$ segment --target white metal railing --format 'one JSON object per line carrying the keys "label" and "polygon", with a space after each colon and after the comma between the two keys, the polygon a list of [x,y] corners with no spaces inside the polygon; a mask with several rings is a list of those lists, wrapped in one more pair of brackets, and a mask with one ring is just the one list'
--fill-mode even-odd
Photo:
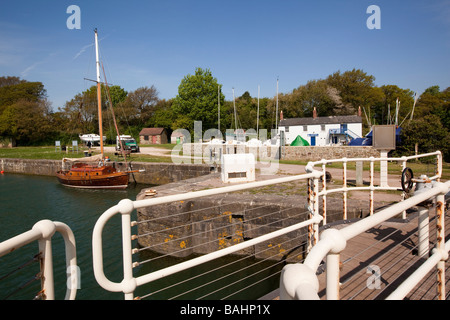
{"label": "white metal railing", "polygon": [[[322,173],[322,189],[317,191],[317,196],[322,197],[322,201],[324,216],[323,224],[327,224],[327,195],[334,193],[342,193],[343,201],[343,219],[347,220],[347,205],[348,193],[351,191],[369,191],[369,211],[371,216],[374,212],[374,192],[390,190],[395,191],[401,191],[400,186],[390,186],[387,179],[388,174],[387,167],[387,162],[398,162],[402,164],[402,171],[406,168],[408,161],[423,158],[436,157],[435,174],[427,179],[432,180],[439,181],[442,173],[442,155],[440,151],[436,152],[405,157],[392,158],[376,158],[372,157],[368,158],[347,158],[327,160],[325,159],[319,161],[309,162],[306,168],[306,172],[313,172],[315,166],[321,165]],[[370,162],[369,177],[370,184],[367,186],[360,185],[352,186],[348,186],[348,175],[347,164],[351,162],[360,163],[361,172],[358,173],[358,166],[356,170],[356,174],[362,174],[362,162]],[[338,188],[328,189],[326,175],[327,164],[342,163],[343,167],[342,176],[342,187]],[[375,171],[374,166],[375,162],[380,162],[380,167],[385,166],[384,173],[380,171],[379,182],[377,186],[375,183]],[[310,194],[310,198],[314,197],[314,193],[311,189]],[[403,199],[406,196],[402,194]],[[403,218],[405,217],[405,213],[403,213]]]}
{"label": "white metal railing", "polygon": [[38,241],[39,247],[39,255],[41,270],[40,274],[41,282],[41,290],[37,296],[42,299],[53,300],[55,299],[53,268],[52,241],[53,235],[57,232],[61,234],[64,240],[65,245],[67,274],[68,279],[65,299],[70,300],[74,300],[79,286],[79,273],[76,256],[76,244],[74,235],[70,228],[65,224],[61,222],[55,222],[48,220],[41,220],[34,225],[31,230],[16,236],[0,243],[0,257],[12,252],[34,241]]}
{"label": "white metal railing", "polygon": [[[114,292],[123,292],[126,299],[133,299],[136,288],[156,280],[210,261],[236,252],[301,228],[308,228],[308,250],[311,250],[318,240],[320,223],[326,223],[326,194],[337,192],[343,192],[344,212],[343,218],[346,219],[347,203],[347,193],[352,190],[366,190],[370,191],[371,217],[373,213],[373,192],[381,190],[402,190],[398,187],[382,186],[376,186],[374,182],[374,162],[379,161],[400,161],[404,169],[408,160],[424,157],[437,156],[437,174],[431,178],[439,180],[442,170],[441,152],[436,152],[424,155],[396,158],[364,158],[329,160],[325,160],[309,163],[306,168],[307,174],[249,183],[181,194],[134,201],[128,200],[123,200],[117,205],[104,212],[95,225],[93,235],[93,260],[94,274],[98,283],[105,289]],[[311,212],[307,220],[291,226],[208,254],[156,271],[136,277],[133,274],[133,267],[137,265],[132,260],[132,255],[138,251],[132,248],[131,226],[138,224],[131,221],[132,210],[215,195],[261,187],[287,183],[302,180],[308,180],[308,203]],[[124,273],[123,279],[120,283],[111,281],[106,277],[103,268],[102,234],[105,224],[114,216],[119,214],[122,216],[123,260]],[[370,183],[369,187],[359,186],[353,187],[347,186],[346,178],[347,173],[346,164],[351,161],[370,161]],[[326,188],[326,163],[342,162],[344,167],[343,188],[331,189]],[[323,208],[323,216],[319,215],[319,196],[324,197]],[[316,164],[321,164],[323,170],[319,171],[314,169]],[[319,188],[319,181],[322,177],[322,189]]]}
{"label": "white metal railing", "polygon": [[437,182],[433,188],[416,195],[342,229],[328,229],[321,234],[321,238],[311,251],[302,264],[290,264],[283,269],[280,281],[280,299],[300,299],[305,300],[319,299],[318,293],[319,285],[316,272],[322,260],[326,258],[326,297],[331,300],[339,299],[339,282],[340,254],[345,248],[348,240],[360,234],[401,213],[406,210],[436,196],[436,209],[438,237],[436,247],[432,256],[414,273],[387,298],[390,299],[402,299],[420,281],[427,272],[437,265],[438,271],[438,285],[439,299],[445,299],[445,261],[448,257],[448,252],[450,248],[450,241],[444,244],[445,238],[444,214],[445,202],[445,195],[450,189],[450,181],[443,183]]}
{"label": "white metal railing", "polygon": [[[124,292],[126,300],[134,297],[133,293],[137,287],[153,281],[173,274],[224,256],[254,245],[290,232],[299,229],[312,225],[318,225],[322,219],[319,215],[315,213],[307,220],[291,226],[239,244],[211,253],[201,256],[167,268],[137,277],[133,277],[133,267],[132,256],[133,252],[132,245],[131,226],[133,225],[131,221],[131,213],[135,209],[170,203],[177,201],[181,201],[255,188],[313,178],[317,180],[322,173],[316,171],[311,173],[294,176],[286,177],[219,188],[149,199],[133,201],[127,199],[123,200],[117,205],[107,210],[99,219],[94,227],[93,236],[93,260],[94,274],[97,281],[104,289],[114,292]],[[110,281],[105,275],[103,269],[102,235],[103,229],[108,220],[118,214],[122,214],[123,257],[124,277],[123,281],[119,283]]]}

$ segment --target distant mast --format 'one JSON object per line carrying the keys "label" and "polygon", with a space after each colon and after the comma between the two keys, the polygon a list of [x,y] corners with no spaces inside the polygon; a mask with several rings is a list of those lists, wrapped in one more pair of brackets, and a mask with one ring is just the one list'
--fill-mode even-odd
{"label": "distant mast", "polygon": [[220,85],[218,85],[218,130],[220,133]]}
{"label": "distant mast", "polygon": [[234,88],[232,88],[233,96],[233,106],[234,110],[235,124],[235,132],[237,138],[237,121],[236,112],[235,101],[234,92]]}
{"label": "distant mast", "polygon": [[97,29],[94,29],[95,35],[96,60],[97,83],[97,90],[98,110],[98,114],[100,142],[101,151],[102,159],[104,156],[103,136],[102,121],[101,98],[101,92],[100,71],[100,63],[99,59],[98,42],[98,38]]}
{"label": "distant mast", "polygon": [[276,134],[278,134],[278,76],[277,78],[277,85],[276,100]]}
{"label": "distant mast", "polygon": [[257,108],[257,139],[259,139],[259,103],[260,91],[260,87],[258,84],[258,93]]}

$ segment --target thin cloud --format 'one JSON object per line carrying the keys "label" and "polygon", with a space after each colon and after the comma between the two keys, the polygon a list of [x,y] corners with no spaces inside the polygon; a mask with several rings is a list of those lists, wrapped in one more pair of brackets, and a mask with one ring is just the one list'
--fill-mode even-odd
{"label": "thin cloud", "polygon": [[[94,46],[94,43],[93,43],[86,45],[81,48],[78,53],[74,56],[73,60],[77,59],[80,55],[81,55],[89,48]],[[106,36],[104,37],[100,39],[99,38],[99,42],[100,42],[106,38],[108,37]]]}
{"label": "thin cloud", "polygon": [[21,74],[22,77],[26,77],[30,72],[38,66],[45,63],[49,61],[49,59],[50,59],[58,54],[58,52],[55,52],[51,53],[44,59],[40,61],[38,61],[34,63],[22,71]]}
{"label": "thin cloud", "polygon": [[37,62],[28,67],[24,70],[21,72],[21,76],[24,77],[26,77],[29,73],[31,71],[36,68],[36,67],[44,62],[45,61],[41,61]]}
{"label": "thin cloud", "polygon": [[74,56],[73,60],[77,59],[80,55],[84,53],[88,48],[93,46],[93,44],[88,44],[90,45],[83,46],[78,53]]}

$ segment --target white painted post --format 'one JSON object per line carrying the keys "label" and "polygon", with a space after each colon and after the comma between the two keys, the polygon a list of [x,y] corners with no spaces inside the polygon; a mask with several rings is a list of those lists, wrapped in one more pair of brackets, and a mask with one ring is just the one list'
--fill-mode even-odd
{"label": "white painted post", "polygon": [[39,246],[39,250],[41,254],[41,284],[42,292],[46,300],[55,300],[53,268],[52,247],[51,238],[46,238],[38,240]]}
{"label": "white painted post", "polygon": [[369,207],[370,215],[373,215],[374,211],[374,157],[370,157],[370,192]]}
{"label": "white painted post", "polygon": [[339,300],[340,284],[340,272],[339,268],[340,262],[340,254],[328,253],[326,261],[326,294],[327,300]]}
{"label": "white painted post", "polygon": [[419,211],[418,224],[418,240],[419,244],[418,249],[418,256],[421,257],[428,257],[429,253],[429,210],[425,208],[423,208]]}
{"label": "white painted post", "polygon": [[[380,186],[383,187],[388,187],[388,164],[387,160],[380,160]],[[380,157],[383,158],[387,158],[388,156],[388,151],[386,150],[381,150],[380,153]]]}
{"label": "white painted post", "polygon": [[347,220],[347,159],[345,158],[343,158],[343,189],[344,187],[343,196],[343,220]]}

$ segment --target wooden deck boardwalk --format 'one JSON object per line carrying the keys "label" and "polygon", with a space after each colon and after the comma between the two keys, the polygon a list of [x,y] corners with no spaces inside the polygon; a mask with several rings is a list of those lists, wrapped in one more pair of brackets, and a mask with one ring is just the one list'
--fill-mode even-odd
{"label": "wooden deck boardwalk", "polygon": [[[346,248],[341,254],[340,286],[340,300],[373,300],[384,299],[394,290],[425,261],[425,257],[421,258],[417,256],[418,240],[418,212],[409,214],[405,220],[400,219],[387,221],[348,241]],[[437,273],[435,268],[404,299],[415,300],[437,300]],[[326,276],[325,267],[321,266],[318,272],[322,272],[318,275],[320,286],[319,293],[320,299],[326,299],[326,290],[325,286]],[[436,222],[434,215],[430,215],[429,225],[430,243],[430,253],[436,241]],[[446,300],[450,299],[450,258],[446,263]],[[449,227],[450,217],[450,210],[446,210],[445,225]],[[275,292],[265,297],[267,299],[280,299]],[[450,237],[450,228],[446,229],[446,242]],[[332,226],[334,228],[344,228],[346,224]]]}

